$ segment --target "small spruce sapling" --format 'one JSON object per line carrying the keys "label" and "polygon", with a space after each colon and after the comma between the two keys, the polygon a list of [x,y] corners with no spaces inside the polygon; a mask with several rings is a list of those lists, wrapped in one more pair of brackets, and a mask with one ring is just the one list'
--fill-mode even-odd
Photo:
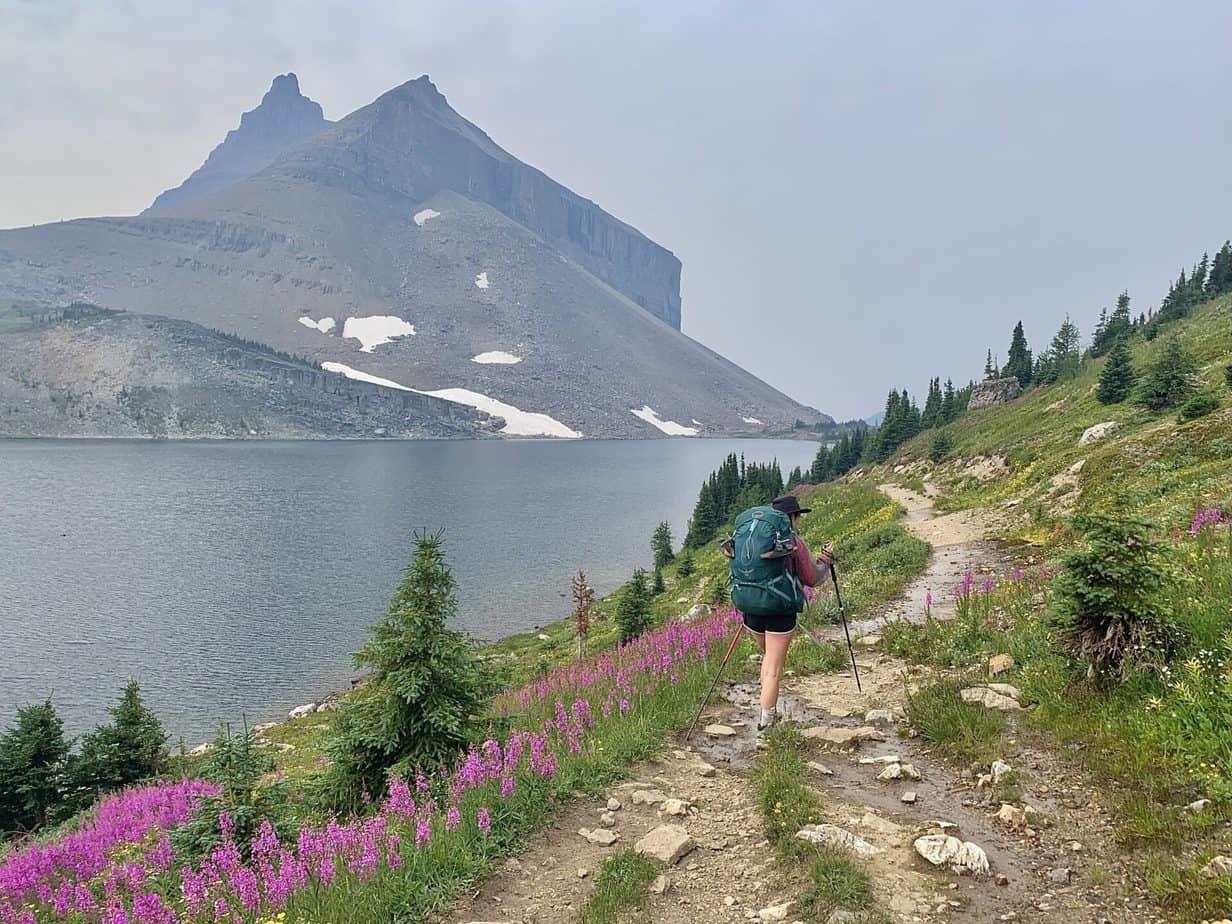
{"label": "small spruce sapling", "polygon": [[639,567],[634,572],[631,579],[622,592],[617,609],[617,624],[619,629],[621,642],[626,643],[642,635],[650,628],[651,622],[650,610],[651,592],[647,582],[647,572]]}

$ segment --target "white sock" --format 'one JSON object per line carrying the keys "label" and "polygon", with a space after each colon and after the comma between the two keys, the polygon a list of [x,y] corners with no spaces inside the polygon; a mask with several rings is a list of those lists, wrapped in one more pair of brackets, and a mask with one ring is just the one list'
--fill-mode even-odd
{"label": "white sock", "polygon": [[759,726],[765,727],[774,723],[777,717],[777,708],[773,707],[769,709],[762,708],[760,712]]}

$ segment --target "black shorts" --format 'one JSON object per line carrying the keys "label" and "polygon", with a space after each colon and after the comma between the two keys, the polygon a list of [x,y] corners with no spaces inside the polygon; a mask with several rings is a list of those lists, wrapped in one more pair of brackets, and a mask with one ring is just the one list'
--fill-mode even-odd
{"label": "black shorts", "polygon": [[754,634],[761,635],[768,633],[773,634],[788,634],[794,632],[797,627],[797,615],[793,613],[784,613],[768,616],[759,616],[747,614],[743,614],[743,622],[746,629]]}

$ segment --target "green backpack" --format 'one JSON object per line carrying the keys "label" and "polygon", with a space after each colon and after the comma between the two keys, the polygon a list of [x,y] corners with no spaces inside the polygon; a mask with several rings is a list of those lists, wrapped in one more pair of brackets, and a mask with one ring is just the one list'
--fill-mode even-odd
{"label": "green backpack", "polygon": [[787,564],[796,547],[796,540],[787,515],[769,506],[757,506],[744,511],[736,518],[734,531],[730,539],[723,542],[725,553],[731,557],[729,582],[732,603],[741,613],[758,616],[768,616],[802,612],[806,602],[800,582],[788,571]]}

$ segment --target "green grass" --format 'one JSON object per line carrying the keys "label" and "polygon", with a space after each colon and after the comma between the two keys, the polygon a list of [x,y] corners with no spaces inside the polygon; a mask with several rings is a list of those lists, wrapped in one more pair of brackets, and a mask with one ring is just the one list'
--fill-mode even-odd
{"label": "green grass", "polygon": [[577,918],[578,924],[615,924],[624,916],[644,908],[649,896],[649,888],[661,871],[661,865],[648,857],[630,850],[625,850],[606,859],[595,878],[595,890],[586,902]]}
{"label": "green grass", "polygon": [[941,752],[953,759],[973,764],[988,765],[1000,755],[1001,738],[1006,726],[1006,718],[1002,713],[962,701],[958,691],[967,684],[954,680],[942,680],[926,686],[908,698],[907,718],[920,735],[936,745]]}
{"label": "green grass", "polygon": [[807,824],[818,824],[825,821],[821,796],[806,782],[810,775],[806,765],[805,744],[798,730],[789,724],[774,728],[767,738],[768,745],[759,760],[755,775],[759,805],[766,825],[766,834],[781,860],[791,869],[806,877],[808,885],[801,900],[807,919],[823,921],[835,910],[865,911],[871,908],[873,900],[867,872],[847,854],[799,840],[794,834]]}

